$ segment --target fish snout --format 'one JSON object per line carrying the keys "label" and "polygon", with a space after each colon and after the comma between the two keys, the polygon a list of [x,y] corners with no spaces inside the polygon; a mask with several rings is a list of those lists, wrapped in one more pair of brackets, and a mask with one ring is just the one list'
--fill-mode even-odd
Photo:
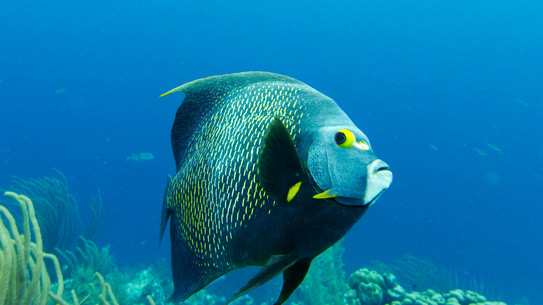
{"label": "fish snout", "polygon": [[389,187],[392,181],[393,175],[387,163],[379,159],[377,159],[370,163],[367,167],[367,178],[366,189],[363,200],[365,205],[372,205],[379,197],[383,191]]}

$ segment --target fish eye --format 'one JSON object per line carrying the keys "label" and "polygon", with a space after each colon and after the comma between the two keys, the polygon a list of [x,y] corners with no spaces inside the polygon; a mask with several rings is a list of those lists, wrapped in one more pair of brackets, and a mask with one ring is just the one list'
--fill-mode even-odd
{"label": "fish eye", "polygon": [[334,138],[336,145],[342,148],[348,148],[352,147],[355,141],[355,137],[353,133],[349,130],[345,129],[340,129],[342,130],[337,131],[334,137]]}

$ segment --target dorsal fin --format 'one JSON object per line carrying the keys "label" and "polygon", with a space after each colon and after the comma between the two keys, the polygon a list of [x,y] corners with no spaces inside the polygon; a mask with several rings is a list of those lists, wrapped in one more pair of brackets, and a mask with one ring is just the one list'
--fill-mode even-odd
{"label": "dorsal fin", "polygon": [[172,129],[171,140],[177,171],[179,169],[189,141],[196,127],[209,113],[221,106],[220,103],[222,97],[229,92],[235,89],[244,87],[259,82],[281,82],[293,84],[305,84],[297,80],[283,75],[266,72],[241,72],[243,73],[228,74],[209,77],[192,81],[171,90],[161,95],[161,97],[176,92],[185,92],[185,97],[181,105],[177,111],[175,120]]}

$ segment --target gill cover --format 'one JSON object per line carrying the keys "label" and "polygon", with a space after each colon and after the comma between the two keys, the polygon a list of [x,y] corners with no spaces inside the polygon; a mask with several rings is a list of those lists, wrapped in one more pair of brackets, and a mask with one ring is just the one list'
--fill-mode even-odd
{"label": "gill cover", "polygon": [[347,126],[329,126],[318,129],[313,138],[313,142],[309,149],[307,165],[310,173],[318,188],[318,194],[313,197],[319,199],[333,199],[343,205],[364,206],[373,203],[379,196],[384,189],[388,188],[392,180],[392,175],[386,163],[378,159],[371,149],[368,138],[352,123]]}

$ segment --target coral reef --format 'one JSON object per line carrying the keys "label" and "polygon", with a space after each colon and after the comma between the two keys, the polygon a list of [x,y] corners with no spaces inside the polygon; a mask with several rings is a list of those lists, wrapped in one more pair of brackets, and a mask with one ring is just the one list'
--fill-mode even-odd
{"label": "coral reef", "polygon": [[444,292],[458,287],[456,278],[454,273],[441,266],[436,265],[430,261],[419,258],[405,253],[401,258],[393,260],[389,265],[379,261],[371,261],[369,267],[373,270],[383,273],[394,274],[397,278],[398,283],[407,289],[424,290],[432,288],[433,289],[440,292]]}
{"label": "coral reef", "polygon": [[[63,296],[64,288],[64,280],[58,260],[56,256],[43,251],[42,235],[37,217],[34,208],[33,202],[26,196],[11,192],[6,192],[5,195],[14,198],[21,207],[23,235],[19,233],[19,229],[14,217],[8,209],[0,205],[0,271],[0,304],[39,305],[47,305],[50,299],[61,305],[70,305]],[[97,300],[92,300],[93,304],[112,305],[119,305],[111,286],[97,271],[94,275],[98,280],[101,290],[97,291]],[[75,289],[71,290],[72,305],[80,305],[92,299],[95,294],[95,285],[91,282],[77,285],[87,285],[91,288],[89,292],[80,302]],[[51,259],[54,264],[54,268],[58,281],[56,285],[51,285],[50,276],[45,265],[45,258]],[[145,298],[152,305],[156,305],[150,295]],[[52,286],[56,286],[56,292],[51,290]],[[73,284],[74,280],[66,282]],[[31,240],[33,234],[35,241]],[[6,226],[3,219],[7,220]]]}
{"label": "coral reef", "polygon": [[[75,252],[64,253],[72,271],[68,279],[63,276],[57,257],[44,251],[40,226],[32,201],[26,196],[6,191],[7,196],[14,198],[20,206],[22,218],[19,225],[8,209],[0,205],[0,304],[41,305],[53,304],[68,305],[98,304],[105,305],[134,304],[165,304],[173,289],[171,281],[165,279],[166,264],[160,262],[141,271],[130,273],[120,273],[113,265],[107,247],[100,250],[92,241],[82,238],[80,246]],[[319,305],[323,304],[366,305],[505,305],[505,303],[488,301],[485,297],[473,291],[456,289],[445,292],[439,292],[429,289],[409,292],[401,286],[394,275],[366,269],[361,269],[351,274],[347,285],[344,279],[345,274],[342,267],[343,246],[339,242],[314,260],[314,265],[291,301],[290,305]],[[214,295],[201,290],[183,303],[192,305],[223,304],[227,299],[223,296]],[[254,299],[247,294],[232,302],[233,305],[256,305]],[[422,273],[433,269],[432,265],[408,258],[409,266],[417,265],[424,267]],[[45,265],[45,259],[53,261],[55,273],[50,275]],[[57,283],[51,284],[51,278],[56,276]]]}
{"label": "coral reef", "polygon": [[[32,201],[28,197],[11,192],[6,192],[5,195],[14,198],[20,205],[23,218],[23,234],[20,234],[14,217],[4,206],[0,206],[0,212],[7,220],[9,226],[5,226],[0,216],[0,243],[2,247],[0,251],[0,304],[35,304],[46,305],[51,284],[49,275],[45,266],[44,258],[49,258],[54,262],[60,283],[62,283],[62,276],[57,258],[51,254],[44,253],[43,249],[42,236]],[[57,294],[62,294],[63,285],[59,283]],[[35,240],[31,240],[32,232]]]}
{"label": "coral reef", "polygon": [[[60,170],[55,170],[60,178],[51,177],[33,178],[26,180],[19,177],[12,177],[12,180],[18,193],[23,193],[33,200],[38,222],[43,233],[43,246],[46,252],[52,252],[56,248],[63,249],[70,249],[76,237],[83,233],[78,203],[75,198],[70,192],[67,180]],[[92,216],[84,234],[87,239],[93,239],[100,232],[103,225],[103,214],[102,199],[99,192],[91,201],[90,209],[91,207]]]}
{"label": "coral reef", "polygon": [[80,272],[85,269],[92,274],[97,273],[106,274],[112,271],[115,267],[113,262],[113,258],[109,253],[110,246],[106,246],[99,250],[97,246],[93,241],[89,240],[82,236],[80,236],[80,241],[79,245],[74,252],[67,250],[63,251],[57,248],[56,250],[60,257],[62,257],[63,261],[66,265],[65,271],[72,274],[75,272]]}
{"label": "coral reef", "polygon": [[345,296],[345,304],[348,305],[505,305],[505,303],[487,301],[485,297],[473,291],[452,290],[446,293],[438,293],[433,290],[429,289],[422,292],[416,291],[412,292],[408,292],[398,284],[394,275],[390,274],[381,274],[364,268],[357,271],[352,274],[349,281],[349,285],[352,289]]}
{"label": "coral reef", "polygon": [[165,283],[163,283],[167,285],[161,285],[162,281],[157,276],[152,267],[151,267],[139,272],[135,275],[131,281],[123,285],[122,289],[126,295],[126,299],[130,300],[130,302],[135,302],[141,299],[147,295],[151,295],[154,300],[161,302],[167,300],[168,296],[172,294],[173,288],[172,286]]}
{"label": "coral reef", "polygon": [[396,278],[391,274],[387,274],[381,275],[375,271],[364,268],[352,273],[349,280],[349,285],[352,289],[345,296],[346,304],[353,305],[357,304],[378,305],[391,303],[393,301],[399,300],[407,293],[400,285],[396,283]]}
{"label": "coral reef", "polygon": [[[81,305],[88,301],[89,303],[107,305],[118,305],[120,304],[117,299],[110,284],[106,282],[103,276],[99,273],[95,273],[96,278],[99,280],[99,284],[101,289],[97,291],[97,295],[95,292],[95,286],[92,282],[88,284],[91,288],[89,293],[80,301],[78,295],[74,289],[71,290],[71,295],[72,301],[74,305]],[[49,291],[49,297],[59,304],[62,305],[72,305],[60,294],[55,294]],[[155,305],[155,303],[151,296],[147,296],[146,298],[150,305]]]}
{"label": "coral reef", "polygon": [[88,240],[94,240],[101,232],[103,228],[104,224],[104,217],[105,213],[103,205],[103,202],[100,190],[97,190],[97,194],[91,198],[89,207],[91,210],[91,219],[82,235],[84,237]]}
{"label": "coral reef", "polygon": [[70,192],[66,178],[60,171],[57,171],[61,178],[59,179],[53,177],[33,178],[26,180],[19,177],[12,177],[17,192],[26,194],[33,201],[40,226],[43,233],[43,243],[45,251],[52,252],[55,248],[68,249],[79,233],[82,227],[77,202]]}
{"label": "coral reef", "polygon": [[[158,304],[165,304],[173,291],[173,282],[164,279],[164,273],[162,269],[169,267],[160,261],[144,270],[137,272],[130,280],[126,281],[119,286],[116,295],[121,295],[125,304],[142,304],[145,300],[145,296],[151,296],[154,301]],[[182,303],[186,305],[218,305],[223,304],[227,301],[226,297],[211,294],[204,289],[198,292]],[[231,303],[233,305],[255,305],[253,298],[248,295],[243,295]]]}
{"label": "coral reef", "polygon": [[[119,272],[113,263],[108,246],[99,250],[95,243],[84,237],[80,237],[81,242],[75,251],[57,249],[67,264],[65,271],[70,274],[66,280],[63,275],[60,264],[56,256],[45,252],[43,238],[46,235],[41,233],[40,222],[31,199],[26,196],[6,191],[6,195],[15,199],[21,208],[22,235],[15,218],[8,209],[0,205],[0,304],[39,305],[53,304],[68,305],[98,304],[105,305],[134,304],[146,304],[155,305],[155,298],[159,304],[165,304],[174,289],[171,281],[164,280],[164,272],[154,265],[133,275]],[[223,304],[227,298],[209,294],[202,290],[183,303],[192,305]],[[254,305],[254,301],[248,294],[235,300],[232,305]],[[55,273],[50,275],[45,265],[45,258],[53,261]],[[63,198],[59,207],[70,201],[70,195]],[[39,182],[33,181],[26,186],[34,185],[38,188]],[[47,195],[50,190],[40,189],[36,194],[42,191]],[[44,206],[50,208],[55,205],[48,202]],[[57,180],[54,189],[59,190],[64,188],[56,184]],[[51,279],[56,277],[57,283],[51,283]]]}

